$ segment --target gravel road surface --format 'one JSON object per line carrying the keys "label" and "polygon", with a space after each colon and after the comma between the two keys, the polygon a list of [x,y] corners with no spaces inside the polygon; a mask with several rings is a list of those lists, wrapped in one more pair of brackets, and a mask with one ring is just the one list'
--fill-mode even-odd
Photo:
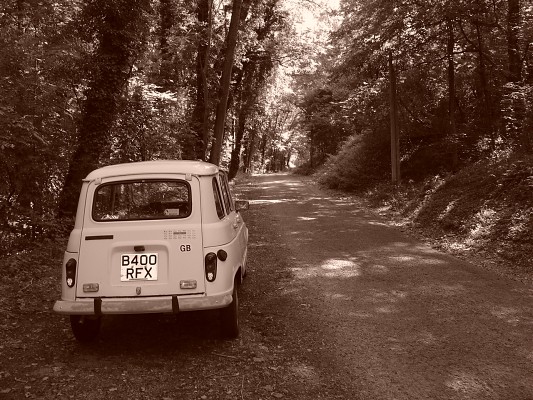
{"label": "gravel road surface", "polygon": [[[1,278],[0,373],[0,399],[224,399],[484,399],[533,400],[533,287],[500,277],[479,267],[434,250],[390,226],[386,222],[353,202],[330,196],[300,177],[281,174],[258,176],[236,188],[239,198],[251,200],[251,207],[243,216],[250,229],[249,273],[240,290],[241,336],[232,342],[219,339],[217,318],[213,312],[179,314],[179,318],[169,315],[121,316],[105,318],[100,339],[90,346],[77,344],[71,334],[67,319],[51,313],[52,304],[59,295],[60,259],[38,267],[28,262],[26,273]],[[35,281],[22,285],[16,281],[33,269]]]}

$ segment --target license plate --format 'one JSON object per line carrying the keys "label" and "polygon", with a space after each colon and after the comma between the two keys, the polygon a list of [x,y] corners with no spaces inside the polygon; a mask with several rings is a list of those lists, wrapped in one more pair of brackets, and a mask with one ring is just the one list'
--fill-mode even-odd
{"label": "license plate", "polygon": [[121,281],[134,281],[139,280],[150,281],[157,280],[158,264],[158,253],[137,253],[133,254],[121,254]]}

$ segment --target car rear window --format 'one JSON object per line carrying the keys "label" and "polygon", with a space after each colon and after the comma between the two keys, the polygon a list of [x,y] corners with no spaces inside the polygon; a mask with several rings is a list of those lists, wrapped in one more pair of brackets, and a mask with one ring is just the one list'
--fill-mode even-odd
{"label": "car rear window", "polygon": [[191,212],[190,186],[187,182],[178,180],[144,180],[140,181],[127,181],[104,184],[96,189],[93,201],[92,216],[95,221],[114,221],[185,218],[189,216]]}

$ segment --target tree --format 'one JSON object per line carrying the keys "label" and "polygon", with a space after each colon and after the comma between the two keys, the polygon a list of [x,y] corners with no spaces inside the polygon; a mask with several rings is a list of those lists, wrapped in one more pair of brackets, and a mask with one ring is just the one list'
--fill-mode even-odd
{"label": "tree", "polygon": [[207,147],[209,137],[208,128],[208,104],[209,98],[208,77],[208,63],[211,45],[212,25],[212,0],[198,0],[197,5],[197,17],[199,25],[199,33],[196,60],[196,100],[193,113],[193,126],[196,136],[193,146],[193,150],[197,159],[205,160]]}
{"label": "tree", "polygon": [[[328,78],[307,92],[321,88],[337,94],[337,102],[344,104],[332,115],[342,115],[353,123],[354,131],[380,135],[387,125],[388,111],[386,104],[386,55],[392,49],[398,64],[401,138],[405,152],[404,163],[417,155],[423,147],[431,144],[439,148],[440,154],[430,160],[441,168],[455,169],[460,161],[479,157],[498,150],[497,145],[511,147],[513,141],[498,137],[498,127],[520,107],[512,107],[500,113],[498,105],[504,101],[504,75],[507,49],[516,49],[520,40],[510,40],[509,32],[517,32],[517,39],[523,29],[516,14],[516,2],[504,0],[467,2],[463,0],[421,2],[413,0],[386,1],[382,0],[345,1],[341,5],[342,22],[332,36],[336,47],[329,53],[333,59],[320,73]],[[522,49],[508,52],[511,56],[509,64],[516,73],[521,62],[515,56],[525,53]],[[508,18],[517,29],[502,29],[501,16],[507,11],[511,12]],[[517,9],[522,13],[525,7],[521,5]],[[311,144],[315,140],[310,130]]]}
{"label": "tree", "polygon": [[526,111],[528,107],[525,93],[526,89],[523,85],[522,68],[523,61],[521,54],[520,38],[521,34],[521,9],[520,0],[508,0],[507,21],[507,40],[508,72],[505,99],[507,114],[506,129],[509,136],[509,140],[515,142],[520,151],[527,153],[531,150],[532,145],[529,132],[524,124]]}
{"label": "tree", "polygon": [[251,30],[256,36],[247,42],[244,56],[236,78],[237,84],[235,88],[237,113],[237,123],[236,132],[229,168],[229,176],[232,180],[236,175],[240,165],[242,145],[247,125],[249,124],[255,107],[273,68],[279,47],[274,32],[284,29],[284,19],[283,14],[279,8],[279,0],[270,0],[253,8],[251,15]]}
{"label": "tree", "polygon": [[214,129],[214,140],[210,155],[210,162],[219,165],[221,154],[224,137],[224,132],[226,119],[227,103],[229,95],[231,77],[234,60],[235,47],[237,42],[237,38],[239,29],[242,0],[233,0],[231,20],[226,42],[224,61],[218,97],[218,101],[216,111],[216,117]]}
{"label": "tree", "polygon": [[94,25],[94,39],[97,39],[98,46],[93,58],[94,66],[88,88],[85,93],[86,98],[79,130],[78,142],[69,167],[58,208],[59,215],[71,215],[75,212],[82,179],[91,171],[99,166],[101,155],[109,152],[110,140],[110,130],[117,115],[119,101],[130,76],[134,62],[142,50],[147,32],[146,14],[150,11],[148,0],[119,0],[111,2],[103,0],[91,0],[86,3],[84,14],[88,25]]}
{"label": "tree", "polygon": [[78,50],[75,41],[71,39],[71,24],[79,9],[76,3],[65,1],[18,1],[4,2],[0,17],[0,116],[0,253],[8,252],[19,247],[24,248],[25,240],[34,240],[38,237],[49,233],[53,226],[52,210],[55,204],[59,183],[66,164],[65,156],[72,142],[70,134],[74,129],[74,121],[78,112],[73,85],[81,74],[71,56]]}
{"label": "tree", "polygon": [[519,40],[521,20],[521,13],[520,0],[507,0],[507,41],[508,63],[508,74],[509,72],[508,81],[510,82],[517,83],[522,80],[522,60]]}

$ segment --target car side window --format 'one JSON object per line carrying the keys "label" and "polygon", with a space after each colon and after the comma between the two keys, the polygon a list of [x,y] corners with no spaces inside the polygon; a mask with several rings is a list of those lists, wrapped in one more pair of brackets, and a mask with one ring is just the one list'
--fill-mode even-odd
{"label": "car side window", "polygon": [[225,174],[220,174],[221,188],[223,198],[225,207],[228,213],[232,211],[229,210],[233,210],[233,208],[231,202],[231,198],[228,190],[226,176]]}
{"label": "car side window", "polygon": [[222,180],[223,190],[225,194],[225,198],[229,199],[228,200],[229,206],[229,210],[233,211],[235,210],[235,206],[234,202],[229,185],[228,181],[228,177],[225,173],[223,176],[222,174]]}
{"label": "car side window", "polygon": [[225,215],[224,210],[222,203],[221,197],[220,190],[216,177],[213,177],[212,182],[215,205],[218,217],[220,219],[224,218]]}

